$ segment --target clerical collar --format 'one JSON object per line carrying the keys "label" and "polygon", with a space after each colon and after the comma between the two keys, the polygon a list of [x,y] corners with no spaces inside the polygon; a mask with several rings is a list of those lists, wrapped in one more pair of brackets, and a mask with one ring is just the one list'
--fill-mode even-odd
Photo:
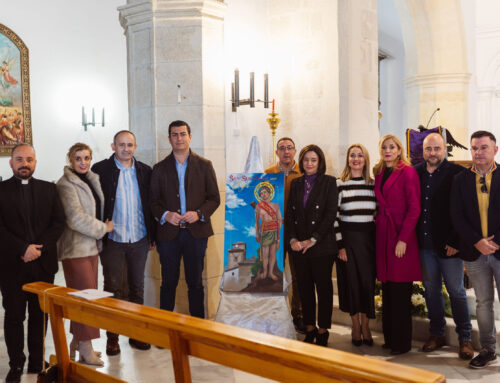
{"label": "clerical collar", "polygon": [[16,176],[14,177],[23,185],[28,185],[30,182],[31,178],[27,179],[23,179]]}

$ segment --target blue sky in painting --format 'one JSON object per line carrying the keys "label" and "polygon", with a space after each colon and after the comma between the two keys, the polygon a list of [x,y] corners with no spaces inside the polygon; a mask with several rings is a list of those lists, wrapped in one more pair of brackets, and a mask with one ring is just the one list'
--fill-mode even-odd
{"label": "blue sky in painting", "polygon": [[[284,175],[281,173],[233,173],[227,175],[226,182],[225,230],[224,243],[224,267],[228,262],[228,250],[232,248],[232,244],[239,241],[245,242],[247,249],[246,257],[250,258],[257,255],[257,249],[261,246],[257,243],[255,233],[255,210],[250,204],[253,202],[259,203],[254,194],[256,187],[262,182],[267,181],[273,185],[275,190],[275,194],[271,202],[279,203],[282,217],[284,216]],[[280,270],[283,271],[283,244],[281,243],[280,248],[277,252],[277,264]],[[283,226],[282,224],[280,238],[283,239]]]}

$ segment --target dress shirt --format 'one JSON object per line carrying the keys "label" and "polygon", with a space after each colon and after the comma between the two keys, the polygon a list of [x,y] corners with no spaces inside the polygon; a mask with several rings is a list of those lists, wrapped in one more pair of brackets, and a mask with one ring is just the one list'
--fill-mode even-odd
{"label": "dress shirt", "polygon": [[434,195],[435,189],[439,183],[439,177],[441,173],[443,162],[432,174],[425,168],[422,174],[420,186],[421,186],[421,209],[420,232],[423,240],[422,244],[424,249],[430,250],[434,249],[432,238],[431,205],[433,193]]}
{"label": "dress shirt", "polygon": [[[186,205],[185,182],[185,175],[187,168],[189,157],[189,155],[182,165],[175,158],[176,166],[176,170],[178,175],[179,187],[179,194],[181,210],[181,215],[186,214]],[[166,216],[170,211],[166,211],[163,215],[160,222],[163,225],[166,221]]]}
{"label": "dress shirt", "polygon": [[109,238],[115,242],[126,243],[134,243],[145,237],[147,233],[145,223],[135,165],[134,159],[130,168],[126,168],[114,157],[115,164],[120,171],[116,192],[113,216],[114,230],[109,234]]}
{"label": "dress shirt", "polygon": [[482,234],[484,238],[488,238],[488,214],[489,202],[491,186],[492,174],[497,168],[495,162],[492,166],[488,171],[485,175],[484,174],[487,191],[486,193],[481,192],[481,187],[480,178],[484,176],[482,175],[474,166],[470,169],[476,174],[476,188],[481,225]]}

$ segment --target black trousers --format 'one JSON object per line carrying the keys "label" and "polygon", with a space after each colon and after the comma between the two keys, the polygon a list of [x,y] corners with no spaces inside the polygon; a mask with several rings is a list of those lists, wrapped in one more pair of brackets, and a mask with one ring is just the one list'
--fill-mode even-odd
{"label": "black trousers", "polygon": [[182,257],[184,264],[184,269],[188,292],[189,309],[191,316],[205,318],[204,291],[202,276],[204,265],[204,261],[207,245],[208,238],[194,238],[191,234],[188,229],[180,229],[178,235],[174,240],[168,241],[161,241],[157,243],[157,248],[160,258],[162,281],[160,291],[160,308],[169,311],[173,311],[175,306],[176,289],[178,284],[180,273],[180,262]]}
{"label": "black trousers", "polygon": [[333,255],[329,255],[316,257],[311,257],[306,254],[296,253],[292,253],[292,258],[294,256],[296,277],[301,300],[304,325],[316,325],[316,292],[318,299],[318,327],[327,329],[331,328],[333,304],[332,268],[334,261]]}
{"label": "black trousers", "polygon": [[[145,237],[134,243],[121,243],[113,241],[109,238],[100,256],[101,263],[103,267],[104,285],[104,290],[113,293],[115,298],[122,299],[139,304],[143,304],[144,300],[144,275],[149,247],[147,237]],[[118,334],[107,331],[107,337],[118,338]],[[124,278],[128,283],[124,287]],[[125,277],[124,271],[127,273]],[[128,291],[124,291],[126,287]]]}
{"label": "black trousers", "polygon": [[296,269],[295,260],[293,256],[291,256],[289,250],[285,253],[288,258],[290,269],[292,284],[291,313],[292,317],[294,320],[302,318],[302,310],[299,291],[296,274]]}
{"label": "black trousers", "polygon": [[28,338],[27,342],[29,354],[29,366],[33,368],[41,368],[43,355],[43,320],[47,321],[47,316],[41,311],[37,295],[22,291],[23,284],[39,281],[53,283],[54,279],[54,275],[48,273],[43,270],[38,261],[35,261],[24,264],[21,272],[16,276],[10,275],[3,279],[1,287],[1,291],[3,300],[2,303],[5,311],[4,326],[4,335],[9,358],[9,366],[12,368],[24,366],[26,359],[24,352],[24,321],[26,317],[26,306],[28,309]]}
{"label": "black trousers", "polygon": [[383,312],[382,316],[383,326],[383,331],[385,343],[394,351],[398,351],[405,352],[411,350],[412,330],[411,301],[412,289],[412,282],[394,282],[388,281],[382,284]]}

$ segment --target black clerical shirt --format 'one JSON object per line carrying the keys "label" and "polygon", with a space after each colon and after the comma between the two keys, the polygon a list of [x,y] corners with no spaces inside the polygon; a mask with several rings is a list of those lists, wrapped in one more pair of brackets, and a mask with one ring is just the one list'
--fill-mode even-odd
{"label": "black clerical shirt", "polygon": [[22,197],[23,210],[22,215],[25,220],[25,231],[27,236],[26,240],[32,244],[35,240],[35,236],[33,226],[34,215],[33,188],[30,180],[24,180],[16,178],[16,182],[17,181],[20,188],[20,193]]}

